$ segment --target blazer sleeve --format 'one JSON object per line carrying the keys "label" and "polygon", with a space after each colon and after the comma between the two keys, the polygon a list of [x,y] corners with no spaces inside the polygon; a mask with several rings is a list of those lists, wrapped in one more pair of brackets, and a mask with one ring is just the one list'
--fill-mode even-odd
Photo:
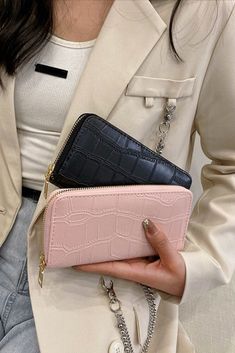
{"label": "blazer sleeve", "polygon": [[185,249],[180,252],[186,263],[186,283],[183,295],[179,303],[180,304],[198,296],[202,296],[209,290],[229,282],[235,269],[235,34],[235,12],[234,8],[217,42],[205,75],[199,99],[195,120],[196,128],[200,136],[202,148],[205,154],[212,162],[202,168],[201,177],[203,193],[195,207],[190,220]]}

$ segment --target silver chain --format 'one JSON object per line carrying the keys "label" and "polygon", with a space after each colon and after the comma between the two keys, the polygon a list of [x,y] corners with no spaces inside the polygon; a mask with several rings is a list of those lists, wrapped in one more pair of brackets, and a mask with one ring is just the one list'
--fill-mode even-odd
{"label": "silver chain", "polygon": [[163,121],[159,126],[159,131],[158,142],[156,148],[156,152],[160,154],[161,154],[165,146],[166,138],[170,129],[171,123],[175,116],[176,104],[176,100],[174,99],[168,99],[165,110],[165,113]]}
{"label": "silver chain", "polygon": [[[124,353],[134,353],[134,352],[130,337],[125,320],[121,307],[121,302],[117,297],[115,292],[113,288],[113,281],[111,280],[107,286],[104,279],[101,275],[101,284],[103,289],[107,295],[109,299],[109,305],[110,309],[115,315],[120,335],[124,348]],[[141,353],[147,353],[154,331],[156,325],[157,315],[157,307],[155,301],[155,295],[153,289],[145,285],[141,285],[143,288],[145,295],[149,308],[149,319],[147,337],[142,348]]]}
{"label": "silver chain", "polygon": [[[120,335],[124,348],[124,353],[134,353],[134,351],[129,334],[123,313],[121,307],[121,302],[117,297],[115,292],[113,288],[113,281],[111,280],[107,286],[104,279],[101,275],[101,285],[103,289],[107,295],[109,299],[109,305],[110,309],[115,315]],[[147,353],[154,331],[156,325],[157,317],[157,312],[159,301],[157,306],[155,300],[156,295],[154,293],[153,289],[147,286],[141,284],[148,304],[149,310],[149,320],[147,333],[147,337],[142,348],[141,353]],[[171,123],[175,116],[176,104],[176,99],[168,99],[166,105],[165,109],[165,113],[163,121],[159,126],[159,133],[157,145],[155,151],[160,154],[161,154],[165,146],[167,136],[170,129]]]}

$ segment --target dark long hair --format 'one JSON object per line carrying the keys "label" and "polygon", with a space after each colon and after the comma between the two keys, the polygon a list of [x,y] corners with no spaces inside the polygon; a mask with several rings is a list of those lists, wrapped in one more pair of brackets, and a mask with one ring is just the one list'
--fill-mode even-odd
{"label": "dark long hair", "polygon": [[[53,0],[0,0],[0,68],[3,68],[7,74],[13,76],[21,65],[33,57],[36,53],[40,51],[47,41],[49,33],[53,31]],[[183,0],[176,0],[171,16],[169,28],[169,35],[170,45],[173,53],[178,60],[181,60],[176,50],[173,39],[173,26],[176,13]],[[0,86],[2,82],[0,77]]]}

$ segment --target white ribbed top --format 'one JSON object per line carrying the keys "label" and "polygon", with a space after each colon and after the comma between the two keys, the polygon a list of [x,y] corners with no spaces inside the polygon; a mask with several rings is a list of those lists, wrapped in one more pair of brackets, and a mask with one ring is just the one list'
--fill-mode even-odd
{"label": "white ribbed top", "polygon": [[[21,153],[23,186],[38,190],[42,190],[44,179],[44,175],[52,158],[53,153],[57,144],[64,122],[68,110],[74,94],[77,85],[90,53],[95,43],[95,39],[83,42],[71,42],[52,35],[51,39],[39,54],[37,55],[18,72],[16,76],[15,93],[15,104],[17,128]],[[60,78],[36,72],[35,71],[35,63],[46,65],[63,69],[68,71],[67,79]]]}

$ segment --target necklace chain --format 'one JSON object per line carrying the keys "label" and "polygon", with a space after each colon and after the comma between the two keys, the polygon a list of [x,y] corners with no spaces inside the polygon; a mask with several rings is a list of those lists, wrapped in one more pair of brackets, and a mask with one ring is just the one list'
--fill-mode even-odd
{"label": "necklace chain", "polygon": [[[121,302],[117,297],[115,292],[113,288],[113,281],[111,280],[108,286],[105,282],[103,277],[101,277],[101,283],[102,287],[107,295],[109,299],[109,305],[110,309],[115,315],[117,321],[117,325],[124,348],[124,353],[135,353],[133,348],[128,330],[121,306]],[[156,325],[157,315],[157,308],[159,304],[157,306],[155,302],[156,295],[153,290],[153,289],[147,286],[141,284],[148,304],[149,310],[149,320],[147,333],[147,337],[142,348],[141,353],[147,353],[154,331]]]}

